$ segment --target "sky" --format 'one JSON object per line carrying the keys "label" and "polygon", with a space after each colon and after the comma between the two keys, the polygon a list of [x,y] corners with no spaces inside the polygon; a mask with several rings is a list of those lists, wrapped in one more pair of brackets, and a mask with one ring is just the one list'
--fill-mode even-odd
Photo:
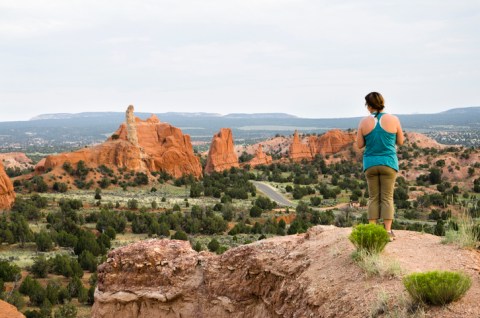
{"label": "sky", "polygon": [[373,90],[382,93],[386,101],[386,111],[395,114],[434,113],[454,108],[480,105],[480,0],[406,0],[402,1],[358,0],[161,0],[113,1],[91,0],[0,0],[0,121],[27,120],[39,114],[54,113],[75,113],[91,111],[123,111],[132,103],[138,112],[207,112],[224,114],[282,112],[309,118],[352,117],[366,115],[364,96]]}

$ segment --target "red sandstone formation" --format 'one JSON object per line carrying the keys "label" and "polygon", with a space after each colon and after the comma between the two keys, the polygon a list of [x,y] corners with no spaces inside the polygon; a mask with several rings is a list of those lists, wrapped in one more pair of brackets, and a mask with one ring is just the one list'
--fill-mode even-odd
{"label": "red sandstone formation", "polygon": [[345,149],[354,144],[356,136],[354,132],[345,132],[338,129],[331,130],[319,137],[315,136],[309,136],[308,139],[307,144],[302,143],[296,130],[293,139],[293,140],[290,146],[289,157],[295,161],[299,161],[303,159],[313,159],[318,154],[324,155],[337,153]]}
{"label": "red sandstone formation", "polygon": [[25,318],[25,317],[22,313],[18,311],[16,307],[2,300],[0,300],[0,318]]}
{"label": "red sandstone formation", "polygon": [[211,145],[208,154],[207,161],[205,169],[205,173],[210,173],[214,171],[220,172],[224,170],[229,169],[232,167],[239,167],[238,158],[235,152],[233,138],[231,129],[227,128],[222,128],[219,133],[215,134],[212,139]]}
{"label": "red sandstone formation", "polygon": [[[329,226],[318,226],[311,229],[305,234],[271,238],[231,249],[220,255],[204,252],[196,253],[187,241],[169,240],[152,240],[135,243],[109,252],[107,261],[98,267],[98,282],[92,314],[92,318],[188,317],[231,318],[249,317],[256,318],[301,317],[369,317],[378,304],[379,290],[388,296],[388,309],[407,314],[409,307],[401,295],[405,291],[401,276],[389,276],[386,280],[383,273],[373,277],[368,276],[351,258],[354,248],[347,238],[352,229]],[[462,299],[447,306],[425,308],[428,317],[480,317],[480,305],[478,301],[480,286],[476,281],[478,276],[480,256],[474,251],[460,249],[441,243],[441,238],[433,235],[406,231],[397,231],[397,240],[388,244],[381,256],[382,261],[398,263],[405,275],[413,272],[435,270],[453,270],[465,272],[473,281],[472,287]]]}
{"label": "red sandstone formation", "polygon": [[313,159],[314,155],[310,146],[302,143],[298,135],[298,132],[295,130],[292,142],[289,149],[289,158],[290,158],[295,161],[299,161],[303,159]]}
{"label": "red sandstone formation", "polygon": [[38,173],[61,167],[63,163],[69,161],[74,167],[81,159],[90,167],[95,167],[103,164],[111,168],[125,168],[136,171],[165,171],[176,178],[190,174],[196,177],[200,177],[202,173],[199,158],[194,154],[189,135],[183,135],[181,130],[167,123],[162,123],[155,115],[144,121],[133,116],[133,106],[129,106],[126,115],[126,122],[121,124],[118,130],[106,141],[99,145],[78,150],[74,152],[49,156],[37,164],[36,169]]}
{"label": "red sandstone formation", "polygon": [[257,149],[255,153],[255,157],[250,160],[249,163],[252,168],[259,165],[267,165],[271,163],[272,161],[272,157],[268,155],[266,155],[263,151],[262,146],[263,145],[259,144]]}
{"label": "red sandstone formation", "polygon": [[15,200],[15,194],[13,186],[11,181],[7,174],[6,174],[2,163],[0,163],[0,210],[9,209],[12,205]]}
{"label": "red sandstone formation", "polygon": [[322,155],[338,153],[354,143],[356,139],[356,134],[353,132],[346,132],[338,129],[334,129],[327,132],[320,137],[316,138],[315,142],[316,154],[322,154]]}

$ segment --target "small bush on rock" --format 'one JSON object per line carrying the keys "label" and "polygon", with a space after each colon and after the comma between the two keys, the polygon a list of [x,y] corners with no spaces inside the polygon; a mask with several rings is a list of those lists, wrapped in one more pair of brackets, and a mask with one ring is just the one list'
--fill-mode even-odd
{"label": "small bush on rock", "polygon": [[456,272],[442,271],[429,271],[431,272],[419,273],[415,273],[404,277],[403,284],[408,292],[415,301],[435,305],[444,305],[461,298],[468,290],[471,286],[471,279],[464,274]]}
{"label": "small bush on rock", "polygon": [[385,246],[389,241],[389,236],[386,230],[382,226],[374,224],[360,224],[354,228],[352,232],[349,237],[350,241],[354,244],[357,250],[363,250],[369,253],[379,253],[383,250]]}

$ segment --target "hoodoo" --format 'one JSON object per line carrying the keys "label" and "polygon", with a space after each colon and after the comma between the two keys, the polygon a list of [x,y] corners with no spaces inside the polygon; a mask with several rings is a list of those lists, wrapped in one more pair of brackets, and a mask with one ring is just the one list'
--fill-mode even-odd
{"label": "hoodoo", "polygon": [[260,165],[267,165],[271,163],[272,163],[272,157],[268,155],[266,155],[263,151],[262,145],[260,144],[259,143],[257,150],[256,150],[254,158],[252,158],[252,160],[248,161],[252,168],[253,167]]}
{"label": "hoodoo", "polygon": [[235,152],[232,131],[228,128],[222,128],[219,133],[218,133],[213,136],[207,159],[205,170],[206,174],[215,171],[219,172],[228,169],[232,167],[239,167],[238,158]]}
{"label": "hoodoo", "polygon": [[302,143],[299,137],[297,130],[295,130],[292,142],[289,149],[289,157],[295,161],[299,161],[303,159],[313,159],[314,155],[313,156],[312,151],[309,145]]}

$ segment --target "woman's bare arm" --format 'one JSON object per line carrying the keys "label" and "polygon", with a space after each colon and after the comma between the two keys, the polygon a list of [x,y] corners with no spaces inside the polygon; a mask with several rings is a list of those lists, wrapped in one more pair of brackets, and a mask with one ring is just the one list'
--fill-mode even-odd
{"label": "woman's bare arm", "polygon": [[404,136],[400,121],[399,120],[397,117],[397,122],[398,122],[397,126],[396,139],[396,144],[400,146],[401,145],[403,145],[404,141]]}
{"label": "woman's bare arm", "polygon": [[359,125],[357,131],[357,144],[360,149],[364,147],[365,145],[365,140],[362,131],[362,124],[363,120],[362,120]]}

